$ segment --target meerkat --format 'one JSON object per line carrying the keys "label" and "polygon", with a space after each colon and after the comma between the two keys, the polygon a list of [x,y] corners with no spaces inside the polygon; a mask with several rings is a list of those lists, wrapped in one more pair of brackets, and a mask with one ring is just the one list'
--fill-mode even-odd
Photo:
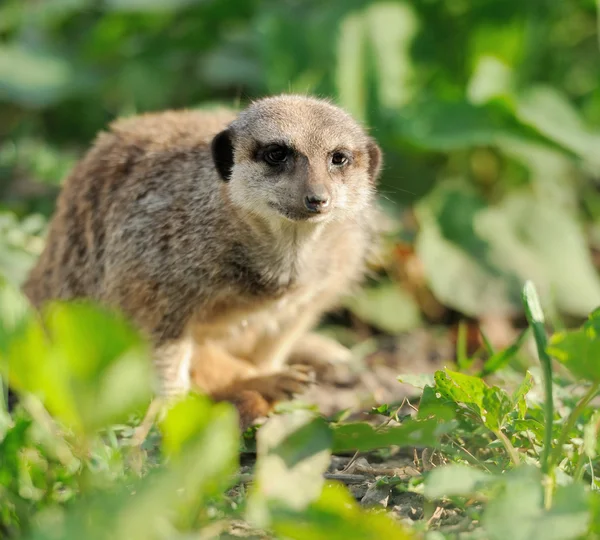
{"label": "meerkat", "polygon": [[302,391],[309,379],[307,372],[293,364],[325,361],[349,353],[341,345],[311,331],[325,311],[364,277],[366,256],[375,238],[376,184],[383,159],[378,144],[351,115],[326,100],[296,95],[280,95],[257,100],[239,113],[227,110],[210,111],[188,110],[151,113],[115,121],[107,132],[102,132],[65,181],[48,232],[45,248],[23,287],[25,293],[36,307],[50,300],[90,299],[123,311],[148,337],[152,345],[158,395],[168,400],[189,392],[192,378],[200,390],[216,399],[236,403],[243,427],[276,403]]}

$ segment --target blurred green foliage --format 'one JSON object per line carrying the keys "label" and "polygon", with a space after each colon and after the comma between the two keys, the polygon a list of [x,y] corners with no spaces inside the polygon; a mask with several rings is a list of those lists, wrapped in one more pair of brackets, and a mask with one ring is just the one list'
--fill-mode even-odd
{"label": "blurred green foliage", "polygon": [[[9,413],[0,399],[0,537],[36,540],[132,540],[192,538],[233,538],[228,532],[241,522],[264,538],[347,540],[389,538],[398,540],[455,538],[451,526],[438,533],[431,526],[435,513],[400,523],[384,512],[361,507],[347,487],[325,478],[333,455],[367,455],[379,449],[426,447],[443,453],[445,466],[426,467],[422,452],[423,469],[409,480],[389,471],[373,480],[368,489],[419,494],[438,508],[453,505],[465,516],[458,530],[472,530],[465,538],[516,538],[526,540],[543,530],[543,537],[564,540],[599,537],[600,524],[598,412],[590,404],[600,390],[598,371],[589,358],[598,349],[600,312],[593,312],[582,328],[553,335],[550,350],[566,366],[568,377],[549,381],[562,396],[552,404],[540,397],[539,384],[528,371],[512,394],[468,373],[443,370],[430,377],[400,377],[424,390],[416,414],[400,419],[387,404],[376,408],[386,419],[382,425],[325,419],[302,407],[272,417],[256,433],[256,463],[251,474],[238,475],[239,434],[234,406],[192,394],[170,405],[159,423],[161,437],[152,436],[143,446],[131,445],[132,423],[149,399],[149,357],[138,333],[118,315],[88,304],[53,304],[40,318],[16,289],[0,285],[0,377],[19,393],[19,404]],[[540,467],[540,454],[551,455],[547,468]],[[562,410],[545,422],[544,410]]]}
{"label": "blurred green foliage", "polygon": [[[167,108],[241,104],[265,94],[292,91],[331,97],[368,125],[386,153],[380,195],[394,222],[392,243],[411,244],[421,264],[427,284],[440,303],[472,316],[519,314],[522,283],[534,279],[545,302],[561,313],[581,317],[600,304],[600,282],[594,253],[600,250],[600,57],[597,0],[327,0],[2,0],[0,8],[0,278],[18,285],[42,248],[44,230],[62,180],[101,129],[118,116]],[[20,405],[9,415],[0,399],[0,537],[119,539],[227,537],[228,525],[243,518],[284,538],[439,538],[428,515],[410,533],[383,514],[360,509],[346,490],[322,479],[332,452],[418,445],[437,447],[454,465],[426,472],[409,486],[392,479],[399,489],[424,493],[429,506],[448,496],[490,538],[587,538],[600,533],[598,414],[589,404],[598,393],[598,311],[578,330],[555,333],[548,349],[565,368],[565,380],[555,377],[556,408],[539,396],[540,381],[527,373],[512,394],[468,373],[440,371],[433,377],[401,377],[424,390],[416,419],[378,427],[365,423],[331,424],[303,410],[275,418],[257,433],[258,462],[251,491],[235,476],[237,433],[234,408],[193,396],[169,410],[161,425],[163,444],[139,449],[128,446],[132,422],[149,396],[147,350],[134,329],[118,317],[91,306],[56,305],[39,319],[12,287],[0,291],[0,376],[20,394]],[[388,280],[357,295],[347,303],[354,315],[387,333],[396,334],[427,320],[388,264]],[[507,350],[490,350],[483,375],[503,370],[524,341],[519,337]],[[476,367],[463,346],[459,370]],[[546,470],[538,471],[542,451],[549,453]]]}
{"label": "blurred green foliage", "polygon": [[[524,279],[534,278],[545,300],[567,314],[583,316],[600,303],[600,283],[588,249],[600,249],[600,200],[597,187],[600,165],[600,54],[597,30],[597,3],[593,0],[471,0],[374,1],[366,0],[169,0],[3,0],[0,8],[0,209],[12,213],[2,220],[22,219],[34,212],[49,216],[59,183],[99,130],[117,116],[172,107],[196,107],[209,103],[242,104],[255,97],[288,90],[332,97],[366,123],[385,151],[385,166],[380,193],[396,218],[408,214],[417,202],[417,227],[404,225],[397,232],[404,240],[415,241],[428,283],[439,301],[468,315],[519,313],[519,293]],[[34,242],[13,256],[13,241],[0,236],[0,269],[17,283],[41,247]],[[382,328],[396,331],[421,322],[413,307],[396,323],[383,321]],[[27,234],[32,227],[16,223],[14,228]]]}

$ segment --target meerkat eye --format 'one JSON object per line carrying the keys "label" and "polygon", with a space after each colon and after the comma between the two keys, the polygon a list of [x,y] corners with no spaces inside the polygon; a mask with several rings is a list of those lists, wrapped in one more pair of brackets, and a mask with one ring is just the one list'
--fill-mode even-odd
{"label": "meerkat eye", "polygon": [[341,166],[345,165],[349,162],[349,158],[348,157],[345,153],[337,151],[332,154],[330,160],[332,165],[337,166]]}
{"label": "meerkat eye", "polygon": [[289,155],[289,149],[283,146],[275,145],[267,148],[263,155],[263,159],[270,165],[279,165],[286,162]]}

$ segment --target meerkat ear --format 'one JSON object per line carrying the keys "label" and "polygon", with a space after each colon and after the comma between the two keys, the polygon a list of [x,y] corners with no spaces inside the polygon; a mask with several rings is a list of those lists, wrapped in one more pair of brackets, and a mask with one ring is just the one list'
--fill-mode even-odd
{"label": "meerkat ear", "polygon": [[233,148],[231,132],[228,128],[215,136],[212,141],[211,146],[212,155],[215,166],[219,174],[224,181],[228,181],[230,179],[233,166]]}
{"label": "meerkat ear", "polygon": [[371,179],[374,183],[377,180],[381,171],[382,161],[382,151],[374,139],[370,139],[368,144],[369,164],[368,172]]}

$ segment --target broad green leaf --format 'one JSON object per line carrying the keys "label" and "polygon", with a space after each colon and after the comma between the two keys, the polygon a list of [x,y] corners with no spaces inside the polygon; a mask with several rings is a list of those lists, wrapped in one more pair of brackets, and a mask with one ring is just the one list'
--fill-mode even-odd
{"label": "broad green leaf", "polygon": [[74,75],[72,68],[68,62],[62,57],[54,56],[42,51],[34,50],[15,45],[5,46],[0,46],[0,99],[9,101],[27,106],[38,106],[53,103],[63,98],[71,87]]}
{"label": "broad green leaf", "polygon": [[418,327],[421,323],[420,311],[413,297],[406,291],[396,285],[390,283],[362,289],[345,302],[346,307],[363,320],[382,330],[392,334],[397,334]]}
{"label": "broad green leaf", "polygon": [[528,540],[532,538],[541,538],[555,540],[580,539],[587,531],[590,519],[588,497],[584,487],[578,484],[557,487],[552,506],[548,511],[543,508],[542,475],[538,469],[528,468],[518,468],[506,474],[504,483],[499,494],[490,500],[483,517],[484,527],[491,540],[502,540],[509,538],[516,540]]}
{"label": "broad green leaf", "polygon": [[40,396],[51,413],[79,433],[90,433],[112,422],[122,420],[150,399],[152,370],[147,347],[133,327],[120,316],[86,303],[73,304],[55,303],[46,310],[42,321],[32,315],[22,330],[9,338],[8,353],[2,357],[0,366],[11,384],[18,391],[31,392]]}
{"label": "broad green leaf", "polygon": [[489,358],[485,362],[482,370],[479,376],[484,377],[501,369],[509,363],[519,351],[529,332],[529,328],[528,327],[521,332],[514,342],[508,347],[494,354]]}
{"label": "broad green leaf", "polygon": [[522,121],[534,127],[542,133],[573,152],[596,167],[600,165],[598,150],[600,146],[600,133],[594,133],[585,126],[578,112],[557,89],[547,86],[536,86],[528,89],[520,99],[518,105],[517,114]]}
{"label": "broad green leaf", "polygon": [[392,109],[401,107],[410,101],[414,92],[414,70],[410,55],[412,43],[419,27],[419,22],[414,9],[408,2],[374,2],[362,11],[352,11],[341,21],[336,47],[337,59],[336,86],[340,104],[361,120],[366,119],[369,108],[369,85],[373,86],[377,97],[377,101],[382,107]]}
{"label": "broad green leaf", "polygon": [[494,431],[500,430],[504,425],[506,420],[506,416],[515,408],[515,404],[511,400],[507,393],[504,390],[497,387],[491,387],[485,391],[482,404],[483,406],[483,412],[482,419],[485,425],[490,429]]}
{"label": "broad green leaf", "polygon": [[379,540],[383,538],[393,540],[408,540],[415,537],[384,514],[361,509],[353,498],[343,486],[332,484],[325,487],[319,499],[309,506],[304,513],[296,512],[288,508],[275,508],[273,512],[274,516],[272,528],[281,537],[296,540],[346,540],[352,538],[368,540]]}
{"label": "broad green leaf", "polygon": [[456,403],[465,405],[470,409],[477,413],[481,413],[482,404],[487,386],[481,378],[461,373],[446,370],[444,371],[437,371],[434,376],[436,386],[434,387],[446,397],[451,399]]}
{"label": "broad green leaf", "polygon": [[461,414],[460,408],[454,400],[442,395],[435,387],[432,382],[432,385],[427,385],[423,388],[423,392],[419,402],[419,407],[417,417],[420,420],[430,419],[439,422],[451,421]]}
{"label": "broad green leaf", "polygon": [[490,482],[494,480],[493,476],[475,468],[464,465],[456,464],[452,464],[435,468],[426,477],[424,495],[431,500],[443,497],[458,496],[467,496],[475,493],[480,489],[487,486]]}
{"label": "broad green leaf", "polygon": [[407,420],[400,426],[377,429],[366,423],[359,423],[343,424],[333,427],[333,452],[350,451],[367,451],[392,445],[399,446],[438,446],[440,437],[452,430],[455,426],[453,422],[440,423],[435,419],[428,420]]}
{"label": "broad green leaf", "polygon": [[461,100],[425,99],[413,101],[394,116],[396,136],[424,149],[448,152],[471,147],[498,144],[508,136],[531,141],[544,142],[555,147],[552,141],[519,121],[511,110],[502,102],[491,102],[484,105],[477,105]]}
{"label": "broad green leaf", "polygon": [[[468,411],[468,416],[480,421],[492,431],[497,431],[502,428],[506,420],[507,415],[520,405],[520,393],[512,400],[505,391],[495,386],[489,387],[481,378],[446,370],[436,372],[434,391],[441,401],[451,401],[460,407],[456,412]],[[519,391],[523,392],[528,390],[528,383]]]}
{"label": "broad green leaf", "polygon": [[262,527],[267,526],[269,522],[270,508],[273,504],[295,510],[301,510],[320,496],[324,483],[323,474],[329,465],[332,436],[327,423],[322,419],[305,410],[297,410],[289,414],[273,416],[257,433],[257,456],[256,481],[249,505],[249,516],[252,522]]}
{"label": "broad green leaf", "polygon": [[2,281],[0,276],[0,359],[8,353],[9,345],[12,336],[23,330],[31,316],[31,308],[29,303],[23,294],[13,287]]}
{"label": "broad green leaf", "polygon": [[163,437],[163,446],[166,454],[172,456],[182,455],[186,448],[195,444],[195,437],[203,433],[210,423],[219,418],[227,418],[235,413],[230,404],[222,403],[212,404],[207,397],[197,394],[191,394],[184,399],[177,402],[170,407],[164,419],[159,423]]}
{"label": "broad green leaf", "polygon": [[550,339],[547,352],[568,368],[576,377],[585,379],[600,384],[600,364],[598,360],[600,356],[600,336],[598,332],[600,318],[599,313],[596,309],[590,316],[587,322],[578,330],[560,332],[553,335]]}
{"label": "broad green leaf", "polygon": [[488,206],[469,189],[458,183],[447,183],[434,191],[418,208],[421,230],[416,245],[417,251],[424,263],[425,271],[435,295],[444,303],[473,316],[494,313],[508,315],[519,313],[521,309],[520,293],[523,284],[528,278],[537,284],[543,299],[549,300],[551,289],[559,309],[572,315],[585,315],[600,304],[600,281],[593,266],[582,229],[571,213],[539,199],[526,192],[514,192],[497,205]]}
{"label": "broad green leaf", "polygon": [[385,109],[396,109],[403,106],[409,102],[413,96],[415,89],[413,80],[415,76],[411,55],[411,48],[420,25],[414,9],[409,2],[375,2],[368,7],[364,14],[364,18],[373,61],[375,65],[375,77],[379,103]]}
{"label": "broad green leaf", "polygon": [[170,0],[167,2],[160,0],[106,0],[106,4],[108,8],[115,11],[136,12],[169,12],[178,10],[205,0]]}
{"label": "broad green leaf", "polygon": [[432,386],[434,383],[434,377],[430,374],[422,373],[420,374],[404,374],[398,376],[398,381],[405,384],[408,384],[414,387],[422,390],[428,385]]}

